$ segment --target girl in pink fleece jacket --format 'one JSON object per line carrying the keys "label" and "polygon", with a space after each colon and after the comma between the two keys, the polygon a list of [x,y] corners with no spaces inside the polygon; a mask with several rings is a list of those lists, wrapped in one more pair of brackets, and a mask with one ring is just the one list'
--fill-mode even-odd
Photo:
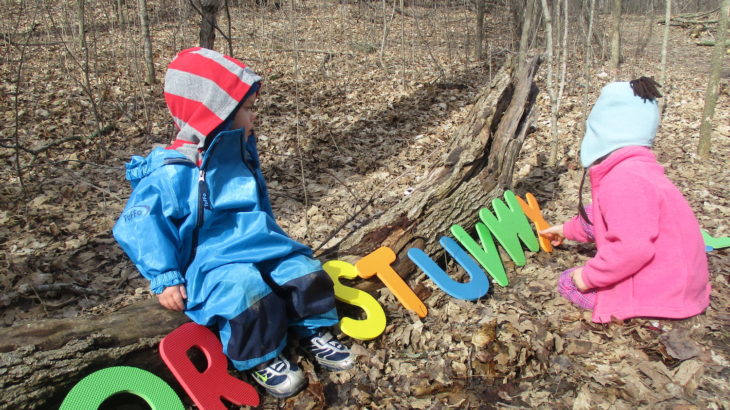
{"label": "girl in pink fleece jacket", "polygon": [[686,318],[702,313],[709,303],[708,263],[699,224],[686,199],[667,177],[650,149],[658,126],[659,115],[656,100],[660,95],[653,80],[644,77],[630,82],[615,82],[604,87],[588,118],[586,132],[581,145],[581,162],[590,176],[593,204],[585,207],[579,206],[580,214],[562,224],[539,232],[558,246],[563,238],[584,242],[596,242],[596,255],[583,266],[565,270],[558,281],[558,290],[566,298],[579,306],[593,311],[592,320],[599,323],[635,317]]}

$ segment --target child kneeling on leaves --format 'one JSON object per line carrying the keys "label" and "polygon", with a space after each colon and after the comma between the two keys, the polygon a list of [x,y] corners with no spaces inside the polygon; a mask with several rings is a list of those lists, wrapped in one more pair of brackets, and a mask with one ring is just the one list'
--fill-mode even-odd
{"label": "child kneeling on leaves", "polygon": [[332,370],[346,370],[354,366],[354,355],[325,329],[338,323],[332,281],[312,255],[310,248],[291,239],[276,223],[260,165],[253,128],[256,117],[254,107],[262,79],[243,63],[210,49],[192,48],[180,52],[169,65],[165,80],[165,100],[179,132],[174,142],[167,148],[156,148],[146,157],[134,156],[126,168],[126,176],[134,190],[113,231],[118,242],[143,275],[151,281],[151,289],[165,308],[184,312],[197,324],[217,327],[225,355],[238,371],[250,371],[255,381],[276,397],[288,397],[305,388],[306,379],[299,367],[282,355],[290,331],[299,341],[299,346],[323,367]]}
{"label": "child kneeling on leaves", "polygon": [[707,258],[699,224],[689,204],[678,189],[664,174],[664,169],[650,150],[659,124],[659,113],[656,98],[660,97],[655,80],[643,77],[630,82],[613,82],[604,87],[587,120],[586,133],[581,143],[580,158],[590,177],[593,204],[583,207],[579,188],[579,214],[563,224],[551,227],[540,232],[558,246],[563,238],[584,242],[596,242],[596,255],[583,266],[569,269],[562,273],[558,282],[558,291],[571,302],[585,309],[592,310],[592,321],[602,323],[635,317],[686,318],[702,313],[709,305],[710,289]]}

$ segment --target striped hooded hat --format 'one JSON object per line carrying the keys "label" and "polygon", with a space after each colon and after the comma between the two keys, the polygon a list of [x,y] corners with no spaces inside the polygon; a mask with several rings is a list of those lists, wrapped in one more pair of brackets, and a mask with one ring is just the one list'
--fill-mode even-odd
{"label": "striped hooded hat", "polygon": [[215,130],[230,118],[247,96],[257,90],[261,78],[242,62],[213,50],[197,47],[181,51],[170,63],[165,77],[164,88],[165,99],[178,131],[175,142],[167,148],[179,151],[195,162],[199,162],[198,154],[204,146],[206,138]]}

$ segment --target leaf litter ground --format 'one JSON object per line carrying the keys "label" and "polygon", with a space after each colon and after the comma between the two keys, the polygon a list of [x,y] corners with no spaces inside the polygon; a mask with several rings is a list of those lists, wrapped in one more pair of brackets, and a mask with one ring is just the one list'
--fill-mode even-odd
{"label": "leaf litter ground", "polygon": [[[371,342],[350,341],[360,360],[355,370],[338,374],[316,371],[301,359],[311,383],[305,392],[288,400],[263,399],[263,408],[362,408],[528,407],[565,408],[727,408],[730,349],[728,343],[730,250],[711,251],[712,306],[702,316],[682,321],[643,319],[600,325],[558,297],[554,287],[559,273],[590,258],[591,247],[569,244],[551,254],[530,254],[524,268],[505,260],[510,286],[494,286],[487,297],[473,303],[450,298],[422,274],[409,281],[430,310],[423,320],[403,309],[385,288],[374,292],[389,316],[386,333]],[[348,232],[398,201],[447,154],[443,147],[496,67],[471,61],[452,30],[438,30],[440,23],[466,18],[463,11],[444,13],[432,10],[420,20],[405,18],[401,38],[400,15],[392,22],[391,45],[379,56],[381,29],[374,8],[362,5],[300,9],[296,17],[262,8],[252,20],[256,30],[240,29],[250,41],[236,40],[237,54],[265,77],[266,84],[259,109],[262,159],[279,222],[293,237],[318,248],[332,246]],[[105,96],[108,122],[115,127],[93,140],[80,137],[47,149],[49,142],[93,133],[95,124],[73,66],[59,62],[64,50],[57,44],[33,49],[39,56],[28,62],[19,101],[17,138],[31,151],[20,155],[26,189],[20,189],[13,149],[1,148],[4,166],[0,215],[0,290],[0,317],[5,327],[38,319],[103,313],[150,295],[147,286],[111,238],[110,230],[129,193],[121,168],[130,155],[145,153],[151,144],[169,142],[170,130],[159,86],[142,85],[134,65],[114,63],[132,54],[131,48],[113,47],[124,35],[113,31],[99,39],[95,91]],[[664,115],[655,148],[659,160],[693,206],[703,227],[715,236],[730,236],[728,87],[725,81],[717,106],[711,159],[702,160],[695,156],[711,49],[695,46],[683,28],[672,27]],[[581,170],[576,158],[583,113],[582,56],[575,56],[560,114],[560,163],[555,168],[546,166],[551,144],[545,65],[538,76],[540,114],[515,166],[514,192],[536,194],[549,221],[560,222],[574,213]],[[658,74],[659,34],[647,35],[646,19],[627,18],[623,79]],[[158,76],[175,51],[176,26],[161,19],[156,31]],[[2,147],[15,138],[15,105],[3,104]],[[13,97],[17,66],[3,60],[3,94]],[[590,70],[589,104],[596,99],[599,84],[607,81],[599,64]],[[493,44],[506,44],[507,32],[498,29],[500,16],[492,16],[486,25]],[[495,66],[503,59],[504,48],[493,46]],[[461,274],[453,262],[446,261],[457,276]],[[290,53],[292,47],[314,52]],[[290,39],[295,24],[297,43]]]}

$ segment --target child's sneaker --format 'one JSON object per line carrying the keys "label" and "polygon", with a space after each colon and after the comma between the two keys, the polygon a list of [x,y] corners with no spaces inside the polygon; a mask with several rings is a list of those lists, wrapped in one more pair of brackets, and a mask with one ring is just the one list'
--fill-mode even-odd
{"label": "child's sneaker", "polygon": [[254,380],[263,387],[273,396],[280,398],[289,397],[297,393],[305,387],[306,383],[306,379],[302,371],[295,365],[282,356],[278,356],[264,368],[250,372]]}
{"label": "child's sneaker", "polygon": [[300,341],[300,347],[309,354],[321,365],[329,370],[338,371],[351,369],[354,365],[355,359],[349,349],[341,343],[329,332],[320,331],[309,339],[305,338]]}

